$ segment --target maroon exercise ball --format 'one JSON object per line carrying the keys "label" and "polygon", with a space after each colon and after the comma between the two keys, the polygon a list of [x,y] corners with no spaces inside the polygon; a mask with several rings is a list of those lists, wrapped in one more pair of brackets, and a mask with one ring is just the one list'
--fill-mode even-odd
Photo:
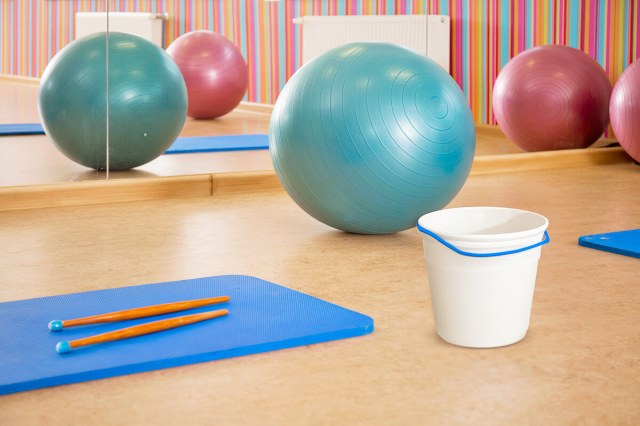
{"label": "maroon exercise ball", "polygon": [[620,144],[633,159],[640,162],[640,60],[630,65],[622,74],[617,81],[614,87],[611,98],[610,107],[610,115],[612,128]]}
{"label": "maroon exercise ball", "polygon": [[197,119],[203,119],[219,117],[233,110],[240,102],[244,96],[247,88],[248,76],[247,64],[239,51],[234,44],[221,35],[210,31],[201,30],[187,33],[181,36],[169,45],[167,52],[174,60],[182,72],[186,84],[188,95],[188,116]]}
{"label": "maroon exercise ball", "polygon": [[612,89],[609,80],[602,67],[593,59],[583,52],[572,47],[555,45],[547,45],[526,50],[510,60],[499,74],[494,86],[493,97],[493,110],[499,126],[508,138],[524,150],[531,151],[583,148],[590,146],[602,135],[609,121],[609,101]]}

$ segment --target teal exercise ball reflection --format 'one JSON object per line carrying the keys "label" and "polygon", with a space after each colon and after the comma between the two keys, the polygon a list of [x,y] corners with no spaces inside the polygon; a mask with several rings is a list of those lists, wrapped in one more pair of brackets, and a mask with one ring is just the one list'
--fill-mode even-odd
{"label": "teal exercise ball reflection", "polygon": [[276,102],[270,122],[269,135],[270,151],[275,171],[286,191],[301,208],[318,220],[332,227],[352,233],[373,234],[393,233],[414,227],[421,215],[444,207],[455,197],[467,179],[475,152],[475,128],[468,102],[457,84],[445,70],[427,57],[395,45],[383,43],[350,43],[336,48],[312,60],[299,69],[286,84]]}
{"label": "teal exercise ball reflection", "polygon": [[[133,35],[115,32],[108,35],[109,93],[108,113],[109,117],[109,170],[128,170],[153,160],[170,147],[179,134],[186,120],[187,94],[184,80],[178,67],[163,49],[144,39]],[[42,76],[38,97],[40,119],[47,134],[59,150],[70,159],[82,165],[99,170],[105,170],[107,166],[106,144],[107,140],[107,106],[106,33],[96,33],[71,42],[55,55],[46,68]]]}

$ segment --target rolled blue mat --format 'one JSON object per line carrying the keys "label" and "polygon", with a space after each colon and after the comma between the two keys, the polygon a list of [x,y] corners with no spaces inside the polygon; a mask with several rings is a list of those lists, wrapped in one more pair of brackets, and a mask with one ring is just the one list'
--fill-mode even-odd
{"label": "rolled blue mat", "polygon": [[[264,134],[244,134],[240,135],[204,136],[178,138],[173,144],[164,154],[177,154],[207,152],[232,151],[241,150],[257,150],[268,149],[268,135]],[[45,134],[44,130],[41,124],[37,123],[24,123],[20,124],[0,124],[0,136],[41,135]]]}
{"label": "rolled blue mat", "polygon": [[268,135],[264,134],[246,134],[242,135],[208,136],[188,137],[178,138],[170,148],[164,154],[176,154],[186,153],[209,152],[230,151],[241,150],[255,150],[268,149]]}
{"label": "rolled blue mat", "polygon": [[45,134],[43,127],[40,123],[22,123],[20,124],[0,124],[0,136],[8,136],[31,135],[36,135]]}

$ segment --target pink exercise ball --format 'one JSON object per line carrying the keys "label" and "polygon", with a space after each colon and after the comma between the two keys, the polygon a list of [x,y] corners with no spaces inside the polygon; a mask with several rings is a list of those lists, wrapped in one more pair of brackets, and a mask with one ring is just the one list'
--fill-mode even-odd
{"label": "pink exercise ball", "polygon": [[583,148],[590,146],[602,135],[609,121],[609,101],[612,89],[609,79],[601,66],[584,52],[568,46],[548,45],[526,50],[510,60],[499,74],[494,86],[493,97],[493,110],[499,126],[508,138],[524,150],[531,151]]}
{"label": "pink exercise ball", "polygon": [[201,30],[187,33],[179,37],[168,46],[167,52],[175,61],[182,73],[186,84],[188,96],[188,116],[197,119],[206,119],[218,117],[230,112],[238,105],[244,96],[247,88],[248,78],[247,65],[239,50],[231,42],[221,35],[210,31]]}
{"label": "pink exercise ball", "polygon": [[640,162],[640,61],[636,61],[625,70],[616,82],[612,93],[609,111],[613,130],[620,144],[631,157],[636,161]]}

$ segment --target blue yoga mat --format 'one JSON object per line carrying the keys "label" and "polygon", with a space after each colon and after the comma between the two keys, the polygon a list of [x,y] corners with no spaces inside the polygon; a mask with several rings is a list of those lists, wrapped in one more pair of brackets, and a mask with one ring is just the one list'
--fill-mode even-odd
{"label": "blue yoga mat", "polygon": [[[234,151],[241,150],[255,150],[268,149],[268,135],[264,134],[244,134],[242,135],[204,136],[178,138],[168,150],[163,154],[177,154],[207,152]],[[45,134],[42,125],[38,123],[27,123],[25,124],[0,124],[0,136],[34,135]]]}
{"label": "blue yoga mat", "polygon": [[612,253],[638,258],[640,258],[640,229],[621,231],[608,233],[596,234],[579,237],[579,245]]}
{"label": "blue yoga mat", "polygon": [[[46,387],[109,377],[263,352],[364,335],[373,332],[373,320],[369,317],[297,291],[250,276],[230,275],[135,286],[0,303],[0,395]],[[159,319],[222,308],[229,309],[227,316],[134,338],[78,348],[63,356],[55,351],[56,342],[72,340]],[[137,307],[221,295],[230,295],[230,301],[222,304],[153,317],[115,323],[77,327],[51,332],[46,325],[53,319],[64,320]]]}
{"label": "blue yoga mat", "polygon": [[189,137],[178,138],[170,148],[164,153],[167,154],[196,153],[201,152],[235,151],[238,150],[251,150],[268,149],[268,135],[264,134],[247,134],[243,135],[209,136]]}
{"label": "blue yoga mat", "polygon": [[44,130],[41,124],[37,123],[26,123],[22,124],[0,124],[0,136],[9,136],[28,135],[32,135],[45,134]]}

